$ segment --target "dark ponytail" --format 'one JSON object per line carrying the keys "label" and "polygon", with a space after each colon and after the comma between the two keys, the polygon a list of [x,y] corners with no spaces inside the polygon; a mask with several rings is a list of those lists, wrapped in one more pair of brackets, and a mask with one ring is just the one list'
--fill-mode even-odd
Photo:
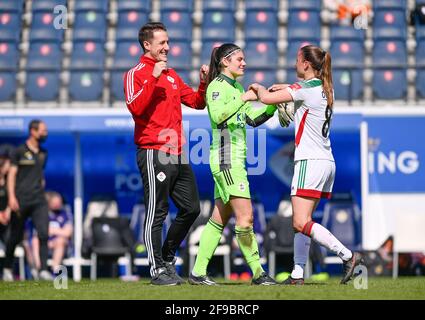
{"label": "dark ponytail", "polygon": [[323,88],[327,101],[329,107],[332,108],[334,102],[333,93],[333,85],[331,65],[331,54],[318,47],[312,45],[308,45],[301,48],[302,54],[305,60],[309,62],[314,70],[316,77],[323,81]]}
{"label": "dark ponytail", "polygon": [[221,62],[224,57],[229,57],[235,52],[241,50],[238,46],[232,43],[225,43],[218,47],[216,47],[212,50],[210,62],[209,66],[209,70],[207,80],[207,85],[213,81],[220,73],[222,67]]}

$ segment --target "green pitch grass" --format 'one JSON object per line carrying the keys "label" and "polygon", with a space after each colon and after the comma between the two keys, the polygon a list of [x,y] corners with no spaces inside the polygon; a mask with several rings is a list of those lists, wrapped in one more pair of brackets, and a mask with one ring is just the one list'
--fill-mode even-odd
{"label": "green pitch grass", "polygon": [[425,277],[402,277],[395,280],[388,278],[369,278],[366,289],[355,289],[352,281],[347,285],[339,285],[339,278],[333,278],[324,282],[306,282],[306,285],[297,287],[277,286],[266,287],[252,286],[245,282],[231,282],[218,279],[220,286],[212,287],[185,285],[170,287],[159,287],[150,285],[148,278],[135,282],[126,282],[116,279],[102,279],[95,281],[84,280],[78,283],[68,281],[68,289],[55,289],[52,282],[37,282],[31,281],[7,283],[0,281],[0,299],[46,299],[50,300],[57,299],[65,300],[86,299],[124,299],[161,300],[215,300],[219,299],[252,300],[286,300],[341,299],[345,300],[356,299],[366,300],[371,299],[400,299],[425,300]]}

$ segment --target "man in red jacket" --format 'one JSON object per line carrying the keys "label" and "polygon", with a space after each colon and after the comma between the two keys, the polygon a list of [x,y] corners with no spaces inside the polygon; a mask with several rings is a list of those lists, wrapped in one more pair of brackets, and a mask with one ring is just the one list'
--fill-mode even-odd
{"label": "man in red jacket", "polygon": [[[182,149],[185,139],[183,133],[181,103],[196,109],[205,109],[205,83],[209,66],[203,65],[200,70],[200,84],[197,92],[183,82],[176,71],[167,67],[167,56],[169,49],[169,41],[166,28],[162,23],[152,22],[144,25],[139,32],[139,42],[144,52],[140,59],[140,63],[128,71],[124,79],[124,90],[127,106],[135,122],[135,133],[134,137],[137,148],[137,161],[144,185],[144,189],[146,212],[144,227],[144,239],[148,254],[152,279],[151,283],[157,285],[176,285],[185,282],[177,274],[174,268],[176,251],[187,234],[189,229],[200,213],[199,196],[195,177],[191,167]],[[169,206],[168,197],[172,199],[178,209],[177,215],[170,227],[165,241],[162,246],[162,235],[163,223],[168,213]]]}

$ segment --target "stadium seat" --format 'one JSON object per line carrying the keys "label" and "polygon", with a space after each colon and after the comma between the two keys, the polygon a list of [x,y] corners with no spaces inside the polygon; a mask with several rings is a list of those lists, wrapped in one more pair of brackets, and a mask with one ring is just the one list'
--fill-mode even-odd
{"label": "stadium seat", "polygon": [[204,13],[210,11],[214,11],[212,12],[219,11],[227,11],[234,12],[236,9],[236,0],[213,0],[209,1],[203,1],[202,6],[203,4],[203,9]]}
{"label": "stadium seat", "polygon": [[275,83],[277,83],[276,72],[275,70],[270,70],[254,69],[248,68],[248,70],[246,70],[242,80],[242,83],[245,89],[247,89],[249,85],[256,82],[268,87]]}
{"label": "stadium seat", "polygon": [[75,12],[83,11],[87,11],[91,10],[101,12],[107,13],[108,11],[108,5],[109,1],[107,0],[76,0],[75,3]]}
{"label": "stadium seat", "polygon": [[106,28],[107,30],[106,21],[106,17],[105,13],[89,10],[91,11],[81,11],[76,13],[74,28],[74,33],[73,37],[74,41],[79,40],[95,40],[103,42],[106,40]]}
{"label": "stadium seat", "polygon": [[276,13],[273,11],[264,11],[266,10],[253,10],[247,11],[245,23],[245,38],[247,41],[254,40],[266,40],[277,41],[278,35],[278,19]]}
{"label": "stadium seat", "polygon": [[416,81],[415,85],[417,94],[421,99],[425,99],[425,69],[419,69],[418,71],[417,69]]}
{"label": "stadium seat", "polygon": [[336,41],[338,40],[332,42],[330,50],[332,58],[332,67],[362,67],[364,59],[364,51],[363,42],[353,41]]}
{"label": "stadium seat", "polygon": [[24,10],[23,9],[24,0],[16,0],[12,1],[8,0],[0,0],[0,13],[5,12],[13,12],[20,13]]}
{"label": "stadium seat", "polygon": [[298,50],[302,47],[306,45],[316,45],[316,46],[320,44],[320,41],[310,41],[297,40],[289,42],[286,54],[286,66],[295,66],[298,52]]}
{"label": "stadium seat", "polygon": [[276,42],[270,41],[251,41],[246,44],[244,51],[246,57],[247,65],[247,69],[253,68],[272,69],[276,69],[278,63],[277,46]]}
{"label": "stadium seat", "polygon": [[263,10],[272,11],[276,14],[278,12],[279,6],[279,1],[277,0],[245,0],[245,8],[247,11],[254,10]]}
{"label": "stadium seat", "polygon": [[55,6],[60,5],[66,6],[67,1],[65,0],[35,0],[37,1],[32,1],[32,13],[40,11],[47,12],[53,12]]}
{"label": "stadium seat", "polygon": [[330,38],[331,42],[336,40],[357,41],[364,42],[365,38],[365,31],[360,29],[356,29],[351,26],[333,25],[330,28]]}
{"label": "stadium seat", "polygon": [[129,42],[121,42],[117,43],[117,46],[114,55],[114,62],[112,66],[112,70],[127,70],[136,65],[137,64],[142,53],[142,49],[139,44],[133,41]]}
{"label": "stadium seat", "polygon": [[187,11],[178,11],[174,10],[168,11],[169,10],[161,11],[161,20],[166,26],[169,37],[172,41],[177,40],[181,40],[192,41],[192,33],[193,25],[191,17],[191,12]]}
{"label": "stadium seat", "polygon": [[425,38],[417,43],[416,52],[416,66],[421,68],[425,67]]}
{"label": "stadium seat", "polygon": [[0,70],[4,71],[7,70],[16,70],[18,66],[19,52],[17,45],[13,42],[0,42]]}
{"label": "stadium seat", "polygon": [[73,50],[71,56],[71,62],[70,69],[86,70],[87,69],[92,70],[96,70],[103,69],[104,65],[105,53],[102,42],[90,41],[82,41],[78,42],[73,42]]}
{"label": "stadium seat", "polygon": [[389,41],[383,40],[381,41],[375,41],[372,54],[373,67],[385,67],[389,66],[394,67],[405,67],[407,60],[407,54],[406,43],[402,41]]}
{"label": "stadium seat", "polygon": [[59,43],[53,42],[32,42],[30,46],[28,54],[27,70],[60,70],[62,63],[62,52]]}
{"label": "stadium seat", "polygon": [[362,99],[363,95],[364,82],[363,79],[363,71],[360,69],[351,69],[337,68],[333,68],[333,81],[335,97],[336,100],[343,100],[350,101],[354,99]]}
{"label": "stadium seat", "polygon": [[374,12],[373,25],[373,34],[374,40],[380,39],[405,40],[407,36],[407,25],[406,12],[403,10],[379,10]]}
{"label": "stadium seat", "polygon": [[297,40],[313,40],[320,41],[321,31],[320,12],[316,11],[299,10],[295,10],[288,16],[288,41]]}
{"label": "stadium seat", "polygon": [[422,40],[425,40],[425,25],[417,23],[415,25],[416,41],[418,42]]}
{"label": "stadium seat", "polygon": [[38,101],[53,101],[58,98],[60,82],[60,73],[57,71],[37,71],[27,70],[27,77],[25,87],[26,96],[27,96],[29,100]]}
{"label": "stadium seat", "polygon": [[0,100],[1,102],[13,100],[14,97],[16,92],[16,76],[15,72],[11,71],[3,72],[5,71],[0,71]]}
{"label": "stadium seat", "polygon": [[127,71],[128,70],[111,70],[110,90],[112,99],[115,101],[123,101],[125,98],[123,88],[124,81],[124,77]]}
{"label": "stadium seat", "polygon": [[407,6],[407,1],[405,0],[380,0],[378,1],[373,1],[373,10],[382,9],[398,9],[405,10]]}
{"label": "stadium seat", "polygon": [[33,14],[31,29],[30,32],[30,42],[39,41],[51,41],[62,42],[64,34],[64,29],[55,29],[54,24],[55,14],[51,11],[38,11]]}
{"label": "stadium seat", "polygon": [[0,12],[0,26],[1,30],[0,35],[0,41],[12,41],[19,42],[21,29],[21,14],[17,12]]}
{"label": "stadium seat", "polygon": [[162,11],[166,10],[167,11],[181,11],[192,12],[193,10],[193,0],[168,0],[166,1],[161,1],[160,4],[160,10]]}
{"label": "stadium seat", "polygon": [[189,69],[192,67],[192,53],[191,46],[189,42],[180,42],[174,41],[170,44],[170,48],[168,54],[168,60],[167,65],[172,68]]}
{"label": "stadium seat", "polygon": [[387,69],[374,69],[373,73],[372,86],[374,93],[374,97],[380,99],[386,100],[397,99],[405,99],[407,92],[407,84],[406,69],[393,69],[389,68]]}
{"label": "stadium seat", "polygon": [[140,27],[149,21],[148,12],[138,12],[134,10],[129,10],[127,11],[122,11],[118,12],[118,20],[116,30],[116,42],[123,41],[133,41],[138,38],[138,34]]}
{"label": "stadium seat", "polygon": [[208,11],[204,13],[202,24],[202,40],[212,40],[216,41],[221,40],[228,42],[234,41],[235,35],[235,31],[236,25],[233,11]]}
{"label": "stadium seat", "polygon": [[70,81],[69,86],[69,94],[71,99],[75,101],[97,101],[101,100],[103,88],[104,86],[103,71],[95,70],[79,70],[77,71],[71,71]]}
{"label": "stadium seat", "polygon": [[202,42],[201,57],[201,64],[207,64],[209,65],[211,57],[211,54],[214,47],[217,47],[221,45],[227,41],[216,41],[212,40],[214,41],[204,41]]}
{"label": "stadium seat", "polygon": [[313,10],[320,11],[321,9],[321,0],[299,0],[295,1],[288,1],[288,11],[299,10]]}
{"label": "stadium seat", "polygon": [[117,1],[117,8],[118,12],[123,11],[134,10],[140,13],[141,12],[150,12],[151,10],[151,1],[149,0],[121,0]]}
{"label": "stadium seat", "polygon": [[288,67],[290,68],[286,68],[286,78],[284,82],[288,84],[293,84],[301,80],[297,77],[296,69],[293,67]]}

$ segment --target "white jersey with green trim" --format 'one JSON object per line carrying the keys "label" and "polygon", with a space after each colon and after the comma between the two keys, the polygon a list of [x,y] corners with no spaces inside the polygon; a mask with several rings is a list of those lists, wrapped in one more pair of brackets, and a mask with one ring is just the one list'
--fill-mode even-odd
{"label": "white jersey with green trim", "polygon": [[286,88],[293,98],[295,114],[294,120],[295,128],[295,154],[294,159],[295,161],[307,159],[324,159],[334,161],[329,137],[330,125],[332,114],[332,109],[327,108],[327,100],[323,90],[322,81],[316,78],[298,82]]}

